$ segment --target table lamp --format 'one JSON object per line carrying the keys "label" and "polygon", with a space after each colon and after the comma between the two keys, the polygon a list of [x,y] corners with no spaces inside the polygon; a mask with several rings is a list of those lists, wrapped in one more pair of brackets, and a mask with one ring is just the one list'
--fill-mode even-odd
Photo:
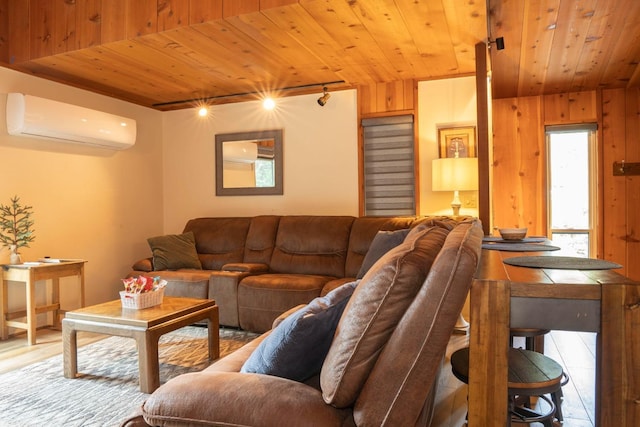
{"label": "table lamp", "polygon": [[[469,191],[478,189],[478,163],[477,158],[463,158],[457,157],[457,150],[456,157],[450,158],[441,158],[432,160],[432,187],[433,191],[454,191],[454,196],[451,205],[453,209],[453,215],[458,217],[461,205],[459,195],[459,191]],[[464,318],[461,313],[453,331],[459,333],[466,333],[469,324]]]}
{"label": "table lamp", "polygon": [[459,191],[470,191],[478,189],[478,163],[477,158],[463,158],[456,157],[452,158],[441,158],[432,160],[432,191],[454,191],[454,196],[451,205],[453,209],[453,215],[458,217],[461,205],[459,195]]}

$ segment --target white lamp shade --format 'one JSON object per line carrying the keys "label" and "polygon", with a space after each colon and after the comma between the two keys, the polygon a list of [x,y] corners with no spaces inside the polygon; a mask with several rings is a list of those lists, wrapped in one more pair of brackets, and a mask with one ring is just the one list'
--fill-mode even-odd
{"label": "white lamp shade", "polygon": [[432,160],[432,191],[469,191],[478,189],[478,163],[477,158],[441,158]]}

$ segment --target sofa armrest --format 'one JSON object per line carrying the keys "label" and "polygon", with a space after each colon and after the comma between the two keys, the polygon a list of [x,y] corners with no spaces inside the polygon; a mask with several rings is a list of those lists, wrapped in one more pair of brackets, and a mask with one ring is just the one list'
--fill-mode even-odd
{"label": "sofa armrest", "polygon": [[200,372],[181,375],[167,382],[154,392],[143,405],[142,411],[145,421],[151,425],[191,426],[195,425],[276,426],[342,426],[345,419],[351,416],[351,410],[339,409],[325,403],[319,390],[302,383],[274,376],[228,372]]}
{"label": "sofa armrest", "polygon": [[152,272],[153,270],[152,257],[148,257],[140,260],[134,263],[132,267],[133,271]]}
{"label": "sofa armrest", "polygon": [[269,267],[267,264],[259,263],[229,263],[222,266],[221,271],[226,271],[247,272],[253,274],[260,274],[269,272]]}

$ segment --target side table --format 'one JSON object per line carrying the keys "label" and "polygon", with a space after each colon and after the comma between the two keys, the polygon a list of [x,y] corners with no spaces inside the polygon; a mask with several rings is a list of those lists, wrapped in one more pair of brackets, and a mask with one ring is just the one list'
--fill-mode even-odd
{"label": "side table", "polygon": [[[80,305],[84,306],[85,293],[84,282],[84,259],[54,263],[2,265],[2,281],[0,293],[0,339],[8,339],[8,327],[27,330],[27,341],[30,346],[36,344],[37,314],[54,311],[53,327],[60,327],[60,316],[64,313],[60,308],[60,299],[59,278],[64,277],[78,276],[80,283]],[[26,310],[8,312],[8,281],[20,282],[24,283],[26,295]],[[37,308],[35,298],[35,283],[42,280],[52,280],[51,302]],[[12,320],[26,316],[26,322]]]}

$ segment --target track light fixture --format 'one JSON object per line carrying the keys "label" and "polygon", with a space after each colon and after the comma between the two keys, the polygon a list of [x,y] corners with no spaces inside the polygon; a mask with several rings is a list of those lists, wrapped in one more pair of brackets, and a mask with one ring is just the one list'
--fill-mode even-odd
{"label": "track light fixture", "polygon": [[491,44],[495,43],[496,45],[497,50],[502,50],[505,48],[504,39],[503,37],[499,37],[494,40],[488,39],[489,47],[491,47]]}
{"label": "track light fixture", "polygon": [[331,95],[328,92],[326,85],[324,88],[323,86],[323,94],[317,101],[320,106],[324,106],[327,102]]}

